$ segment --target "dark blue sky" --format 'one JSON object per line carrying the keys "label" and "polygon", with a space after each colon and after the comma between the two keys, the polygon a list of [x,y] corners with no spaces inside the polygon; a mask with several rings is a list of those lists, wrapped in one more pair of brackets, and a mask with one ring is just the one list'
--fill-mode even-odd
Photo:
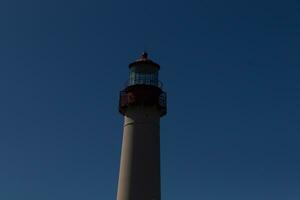
{"label": "dark blue sky", "polygon": [[162,199],[173,200],[191,199],[212,200],[300,200],[300,122],[300,62],[299,58],[300,42],[300,4],[298,0],[276,1],[261,0],[243,1],[200,0],[172,1],[122,1],[106,0],[74,1],[54,0],[49,1],[31,0],[3,0],[0,6],[0,200],[83,200],[110,200],[116,197],[123,119],[117,110],[118,94],[128,76],[128,63],[137,58],[144,49],[148,50],[151,58],[161,64],[161,78],[168,93],[169,114],[162,119],[161,131],[162,153]]}

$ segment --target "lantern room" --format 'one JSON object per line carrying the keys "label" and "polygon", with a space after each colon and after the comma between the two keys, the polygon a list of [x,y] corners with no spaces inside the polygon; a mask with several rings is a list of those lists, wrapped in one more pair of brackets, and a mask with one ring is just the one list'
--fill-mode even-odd
{"label": "lantern room", "polygon": [[120,92],[119,111],[125,116],[127,109],[131,107],[142,106],[153,106],[157,107],[159,111],[161,116],[166,114],[166,109],[167,104],[166,99],[166,93],[162,89],[162,84],[159,80],[159,73],[160,66],[156,63],[149,59],[147,53],[143,53],[141,57],[134,62],[129,65],[129,79],[126,83],[125,88]]}
{"label": "lantern room", "polygon": [[128,86],[135,85],[150,85],[159,87],[163,87],[160,81],[159,80],[158,72],[160,68],[160,66],[152,61],[153,60],[148,59],[148,55],[147,53],[143,53],[140,59],[137,60],[129,65],[130,71],[128,83]]}

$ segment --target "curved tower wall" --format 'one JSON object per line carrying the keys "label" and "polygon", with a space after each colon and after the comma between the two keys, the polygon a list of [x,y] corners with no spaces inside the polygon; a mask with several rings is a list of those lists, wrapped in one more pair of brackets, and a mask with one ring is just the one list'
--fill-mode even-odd
{"label": "curved tower wall", "polygon": [[145,199],[154,200],[160,200],[160,113],[156,108],[150,107],[141,107],[137,107],[128,109],[124,119],[123,139],[119,180],[118,193],[117,200],[141,200]]}

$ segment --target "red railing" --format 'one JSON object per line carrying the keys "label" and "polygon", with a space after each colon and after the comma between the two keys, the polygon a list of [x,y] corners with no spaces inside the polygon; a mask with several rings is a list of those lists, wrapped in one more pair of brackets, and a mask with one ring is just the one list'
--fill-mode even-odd
{"label": "red railing", "polygon": [[161,116],[165,115],[167,110],[167,95],[165,92],[161,92],[161,94],[157,96],[154,96],[146,98],[142,98],[138,96],[136,96],[132,93],[128,93],[124,90],[120,92],[119,103],[119,112],[123,114],[125,114],[126,110],[127,109],[129,105],[136,105],[140,104],[145,105],[156,105],[159,109],[161,112]]}

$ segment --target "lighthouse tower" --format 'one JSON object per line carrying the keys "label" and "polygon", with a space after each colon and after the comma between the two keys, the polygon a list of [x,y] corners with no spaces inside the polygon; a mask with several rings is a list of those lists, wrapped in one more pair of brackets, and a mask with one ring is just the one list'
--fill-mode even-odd
{"label": "lighthouse tower", "polygon": [[139,59],[129,65],[130,74],[129,79],[124,89],[120,92],[119,111],[124,117],[123,137],[120,168],[118,185],[117,200],[161,200],[160,171],[160,118],[166,114],[166,94],[162,89],[162,84],[158,78],[158,74],[160,66],[148,58],[147,53],[143,53]]}

